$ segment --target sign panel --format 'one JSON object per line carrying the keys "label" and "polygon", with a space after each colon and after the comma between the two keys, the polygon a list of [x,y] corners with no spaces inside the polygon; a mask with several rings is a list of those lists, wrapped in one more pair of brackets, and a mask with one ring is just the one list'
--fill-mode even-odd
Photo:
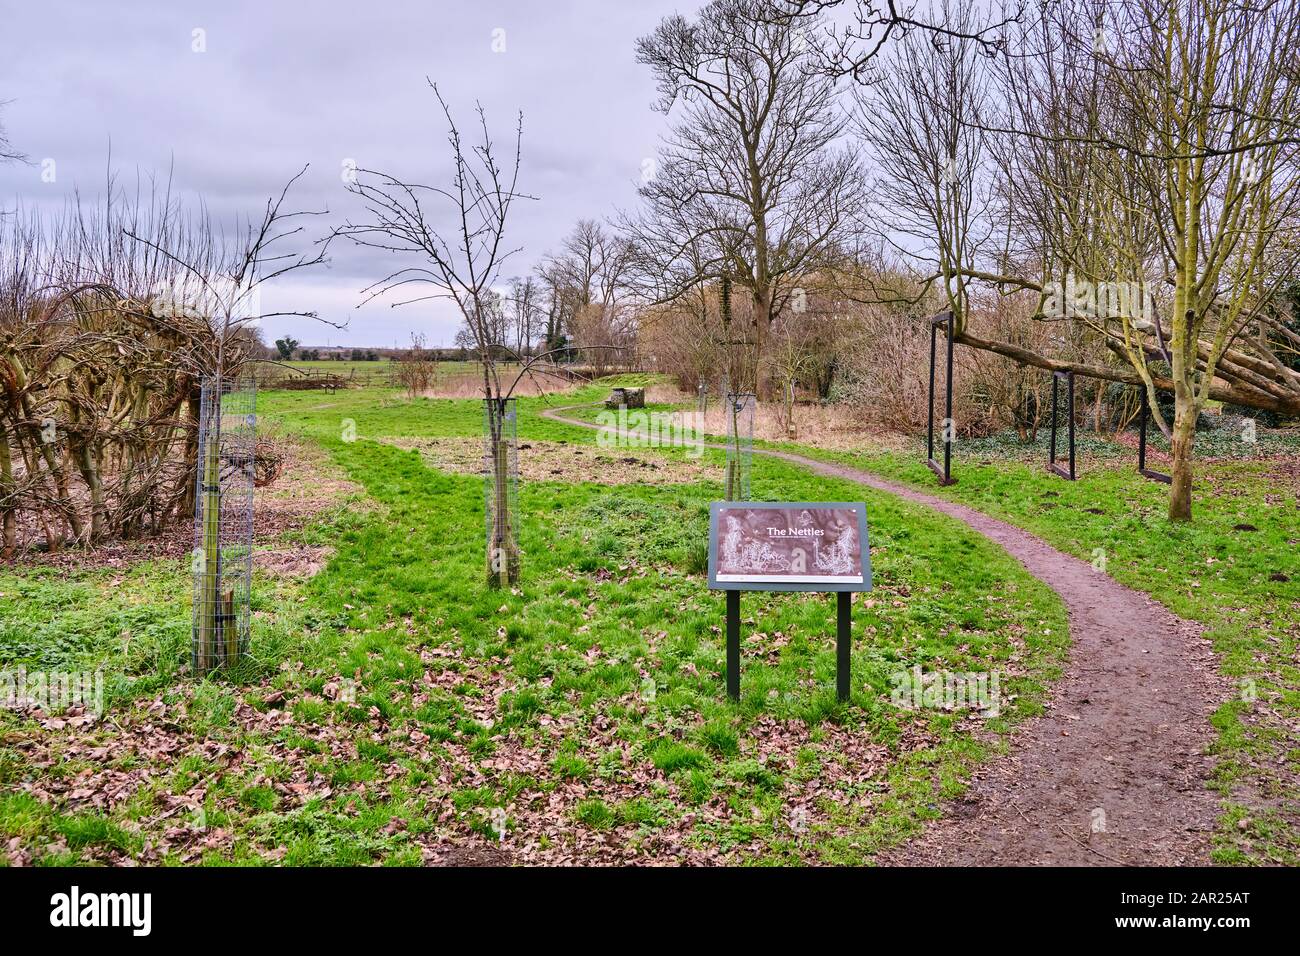
{"label": "sign panel", "polygon": [[710,588],[726,590],[817,591],[863,591],[871,589],[870,566],[865,503],[832,502],[723,502],[711,504],[708,571]]}

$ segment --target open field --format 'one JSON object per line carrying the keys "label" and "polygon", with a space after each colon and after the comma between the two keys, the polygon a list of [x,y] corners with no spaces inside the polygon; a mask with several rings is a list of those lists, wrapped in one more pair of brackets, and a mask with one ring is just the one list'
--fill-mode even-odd
{"label": "open field", "polygon": [[[755,498],[868,501],[876,590],[854,601],[854,699],[839,706],[833,696],[833,605],[817,594],[746,596],[742,703],[729,705],[722,692],[721,596],[702,581],[707,503],[721,495],[719,451],[600,448],[593,432],[539,417],[548,408],[589,403],[564,414],[592,420],[607,389],[591,386],[561,396],[520,400],[524,580],[510,593],[482,591],[482,479],[474,473],[482,426],[478,401],[405,397],[393,389],[263,393],[263,417],[295,438],[297,466],[260,501],[253,653],[228,680],[189,676],[189,580],[183,550],[111,549],[77,565],[29,563],[0,572],[0,663],[7,669],[104,671],[107,714],[2,714],[0,828],[11,861],[382,862],[863,862],[913,836],[963,790],[973,767],[1006,751],[1006,732],[1049,702],[1070,632],[1059,599],[998,548],[951,519],[869,489],[756,455]],[[1203,465],[1196,524],[1176,527],[1162,517],[1163,487],[1135,476],[1123,448],[1102,442],[1081,456],[1081,480],[1071,484],[1044,472],[1036,449],[993,443],[956,450],[957,485],[939,490],[913,449],[859,435],[857,452],[758,443],[851,464],[1011,521],[1207,627],[1230,690],[1215,713],[1214,787],[1224,803],[1213,854],[1218,863],[1296,862],[1296,648],[1300,611],[1293,556],[1300,529],[1296,471],[1285,459],[1217,461]],[[892,674],[911,667],[1003,673],[1008,706],[993,720],[965,711],[906,711],[891,704]],[[285,496],[307,501],[294,521],[281,518]]]}
{"label": "open field", "polygon": [[[1300,671],[1300,567],[1295,560],[1300,538],[1300,436],[1294,429],[1260,430],[1251,443],[1230,427],[1201,434],[1194,524],[1170,523],[1165,514],[1168,487],[1136,475],[1136,437],[1128,435],[1123,443],[1079,431],[1079,481],[1067,482],[1046,471],[1047,433],[1044,428],[1036,443],[1022,444],[1012,435],[955,443],[952,485],[942,489],[924,463],[924,440],[862,434],[841,422],[833,439],[815,446],[790,442],[757,442],[826,460],[847,463],[992,515],[1031,531],[1059,549],[1102,567],[1112,577],[1155,598],[1179,616],[1206,625],[1223,673],[1238,692],[1224,699],[1212,719],[1218,736],[1213,784],[1225,802],[1213,859],[1220,863],[1296,863],[1300,861]],[[1164,468],[1164,438],[1153,435],[1150,467]],[[662,390],[658,410],[691,407]],[[599,410],[587,407],[568,413],[592,421]],[[813,409],[813,423],[821,423],[822,413]],[[710,432],[721,431],[711,417]]]}
{"label": "open field", "polygon": [[[5,786],[0,822],[11,859],[52,862],[122,860],[321,863],[456,861],[861,862],[919,830],[1017,721],[1039,712],[1065,646],[1067,629],[1059,600],[998,549],[949,519],[856,486],[767,460],[755,465],[756,495],[867,500],[877,589],[855,602],[854,699],[836,705],[833,690],[833,605],[817,594],[747,596],[742,702],[731,706],[722,693],[721,596],[704,587],[702,542],[707,509],[720,487],[687,473],[682,484],[613,484],[590,433],[537,418],[540,399],[521,402],[520,440],[561,443],[596,466],[591,480],[528,481],[522,490],[524,576],[515,593],[482,591],[482,479],[435,470],[392,440],[473,437],[480,428],[477,404],[357,390],[336,394],[266,393],[263,413],[326,450],[337,475],[356,486],[369,511],[346,499],[271,548],[328,548],[328,562],[314,577],[257,575],[253,653],[234,681],[187,677],[189,576],[178,560],[148,560],[132,566],[0,573],[0,652],[6,665],[105,669],[110,707],[104,718],[5,715],[0,764]],[[963,711],[909,711],[890,704],[891,675],[914,664],[964,671],[1002,670],[1007,706],[991,720]],[[355,420],[357,441],[340,440],[344,417]],[[670,462],[683,455],[649,450],[637,453]]]}
{"label": "open field", "polygon": [[[293,374],[290,369],[315,377],[337,377],[346,380],[350,387],[373,388],[400,387],[395,375],[398,364],[383,358],[378,361],[297,361],[279,364],[259,363],[253,366],[259,376],[275,376],[281,373]],[[476,362],[438,362],[434,385],[425,391],[425,397],[448,398],[474,398],[482,393],[482,369]],[[516,395],[536,395],[565,390],[571,387],[569,379],[539,371],[532,371],[520,380]],[[503,363],[497,367],[504,385],[508,387],[520,374],[522,366],[516,363]]]}

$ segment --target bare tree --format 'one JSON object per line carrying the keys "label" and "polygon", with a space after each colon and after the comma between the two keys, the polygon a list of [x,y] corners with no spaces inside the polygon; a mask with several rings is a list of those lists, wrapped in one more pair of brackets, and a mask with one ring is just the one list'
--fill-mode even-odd
{"label": "bare tree", "polygon": [[509,511],[510,454],[506,416],[514,389],[530,366],[527,362],[512,382],[503,377],[499,350],[502,340],[499,297],[493,288],[501,279],[503,266],[517,250],[507,246],[507,227],[515,201],[530,198],[518,188],[522,143],[522,113],[517,118],[512,156],[502,165],[481,105],[477,106],[477,141],[466,143],[438,86],[429,81],[445,119],[452,171],[447,185],[430,185],[371,170],[361,170],[349,189],[365,206],[365,218],[347,222],[336,232],[363,246],[383,250],[400,258],[404,264],[364,290],[366,301],[381,296],[397,296],[394,307],[439,298],[452,299],[461,314],[466,335],[457,337],[458,344],[472,344],[480,367],[488,430],[489,468],[496,506],[487,549],[487,580],[494,586],[508,586],[518,580],[519,554],[513,515]]}
{"label": "bare tree", "polygon": [[411,347],[394,356],[394,379],[406,389],[408,397],[413,399],[436,385],[438,370],[438,360],[436,351],[428,349],[425,334],[412,332],[411,337]]}
{"label": "bare tree", "polygon": [[1089,107],[1084,135],[1060,147],[1084,156],[1085,191],[1073,195],[1075,209],[1069,243],[1059,243],[1057,262],[1097,287],[1135,290],[1126,302],[1111,302],[1077,315],[1135,370],[1154,399],[1156,376],[1167,372],[1175,400],[1175,420],[1165,424],[1153,399],[1154,414],[1170,436],[1173,461],[1169,517],[1190,520],[1194,426],[1217,378],[1229,383],[1229,390],[1300,409],[1300,375],[1280,361],[1268,344],[1269,305],[1300,262],[1296,216],[1300,211],[1300,73],[1295,69],[1294,51],[1300,40],[1300,9],[1293,3],[1238,4],[1232,0],[1132,0],[1106,8],[1109,19],[1079,31],[1092,47],[1096,64],[1082,104]]}
{"label": "bare tree", "polygon": [[553,259],[543,261],[537,268],[536,275],[545,305],[544,331],[542,339],[545,351],[561,349],[567,342],[566,330],[571,327],[572,318],[577,308],[577,302],[564,263]]}
{"label": "bare tree", "polygon": [[[862,83],[876,78],[877,58],[891,42],[916,34],[940,44],[952,41],[964,41],[975,46],[986,55],[993,55],[1005,48],[1005,28],[1020,18],[1024,4],[1015,4],[996,18],[955,20],[950,17],[950,9],[921,4],[912,0],[784,0],[776,6],[780,14],[803,26],[803,21],[814,20],[826,23],[821,29],[826,41],[821,47],[821,62],[830,75],[851,77]],[[827,12],[847,15],[826,17]]]}
{"label": "bare tree", "polygon": [[[14,147],[13,147],[7,136],[3,123],[0,123],[0,163],[18,161],[26,160],[26,156]],[[7,103],[0,101],[0,110]]]}
{"label": "bare tree", "polygon": [[488,289],[483,294],[477,307],[476,322],[464,322],[459,330],[455,340],[458,346],[477,353],[482,348],[488,349],[496,362],[504,362],[516,353],[511,349],[512,337],[512,324],[507,297],[494,289]]}
{"label": "bare tree", "polygon": [[546,292],[547,303],[546,340],[558,342],[561,336],[572,347],[609,347],[625,330],[631,312],[625,307],[630,291],[630,275],[633,264],[633,246],[626,237],[615,235],[595,220],[579,220],[563,242],[559,251],[546,257],[538,271],[538,277]]}
{"label": "bare tree", "polygon": [[551,258],[551,262],[559,269],[564,281],[569,288],[577,307],[584,307],[592,303],[609,240],[600,224],[593,220],[579,220],[564,241],[560,253]]}
{"label": "bare tree", "polygon": [[[962,328],[969,308],[968,276],[963,267],[982,251],[992,231],[991,192],[987,177],[988,152],[983,131],[969,121],[986,107],[988,77],[973,42],[935,42],[931,36],[917,34],[904,37],[890,49],[887,59],[889,82],[874,83],[859,89],[856,125],[873,158],[882,230],[898,256],[924,270],[934,268],[944,304],[954,311]],[[959,33],[979,33],[979,21],[969,7],[941,0],[940,11]]]}
{"label": "bare tree", "polygon": [[788,314],[774,327],[771,345],[766,361],[779,388],[781,426],[786,437],[791,440],[797,438],[794,411],[797,398],[797,389],[803,378],[815,368],[816,358],[810,345],[804,324],[796,322],[794,314]]}
{"label": "bare tree", "polygon": [[866,195],[856,158],[837,144],[845,121],[837,106],[834,80],[816,68],[816,53],[807,26],[816,26],[816,17],[797,24],[771,0],[713,0],[692,21],[673,15],[638,43],[638,60],[652,68],[660,89],[659,109],[677,119],[658,157],[653,177],[641,187],[642,213],[627,226],[636,243],[637,263],[649,298],[666,303],[700,284],[727,280],[748,293],[746,331],[728,345],[742,354],[734,386],[757,389],[759,361],[768,329],[804,278],[834,261],[860,219]]}
{"label": "bare tree", "polygon": [[545,332],[541,300],[542,292],[539,281],[533,276],[512,278],[508,302],[509,310],[510,334],[514,353],[519,356],[527,356]]}
{"label": "bare tree", "polygon": [[279,194],[268,199],[260,217],[240,222],[229,239],[209,224],[203,233],[205,245],[176,245],[168,235],[152,235],[129,224],[122,227],[123,237],[146,248],[151,258],[171,265],[170,287],[157,290],[152,308],[199,319],[207,325],[211,342],[209,352],[203,356],[200,372],[213,378],[217,388],[233,369],[226,353],[233,343],[272,318],[295,316],[335,325],[312,311],[263,311],[260,296],[267,284],[287,274],[326,262],[328,239],[308,252],[286,248],[287,243],[305,238],[303,220],[328,214],[325,210],[296,210],[285,207],[290,190],[307,171],[307,166],[290,178]]}
{"label": "bare tree", "polygon": [[255,282],[319,260],[319,256],[282,256],[272,244],[298,232],[280,199],[269,202],[264,220],[228,241],[206,215],[190,213],[171,195],[169,183],[137,182],[134,192],[122,188],[110,173],[103,198],[92,202],[75,195],[60,214],[20,214],[0,226],[0,341],[0,505],[4,552],[13,552],[19,544],[19,519],[43,534],[51,551],[69,540],[80,545],[156,532],[195,508],[195,473],[199,466],[197,427],[200,380],[215,374],[234,374],[258,344],[254,324],[262,318],[249,294]]}
{"label": "bare tree", "polygon": [[231,542],[223,540],[222,519],[223,472],[228,468],[247,469],[251,487],[256,475],[255,451],[251,448],[237,451],[244,459],[231,461],[222,437],[223,394],[248,351],[253,330],[268,318],[292,315],[320,319],[314,312],[265,312],[259,297],[265,284],[289,273],[324,263],[328,242],[306,252],[284,248],[286,243],[303,236],[303,218],[324,215],[325,211],[292,211],[284,206],[290,189],[308,171],[306,166],[288,181],[277,197],[269,198],[261,216],[241,223],[228,241],[210,228],[201,234],[205,242],[177,244],[170,235],[141,230],[132,224],[123,227],[120,234],[142,251],[147,260],[163,263],[170,271],[171,284],[156,291],[148,306],[152,314],[167,321],[196,320],[204,330],[197,371],[208,389],[216,413],[209,418],[197,455],[203,493],[197,513],[203,518],[199,551],[202,587],[197,593],[194,643],[196,668],[202,672],[218,666],[235,664],[241,651],[234,624],[234,592],[227,589],[224,551]]}
{"label": "bare tree", "polygon": [[[1300,36],[1300,11],[1291,3],[1244,6],[1225,0],[1068,0],[1043,7],[1034,19],[1015,25],[1015,34],[996,61],[978,57],[972,40],[944,44],[908,42],[901,77],[915,106],[864,117],[864,134],[927,188],[898,191],[889,204],[907,222],[932,229],[930,285],[939,282],[957,318],[956,340],[1043,369],[1072,371],[1144,387],[1171,443],[1174,462],[1169,514],[1175,521],[1190,518],[1194,421],[1210,398],[1290,414],[1300,413],[1300,381],[1278,351],[1296,335],[1276,318],[1279,287],[1297,273],[1300,172],[1297,115],[1300,81],[1290,52]],[[1004,293],[1025,290],[1037,298],[1036,320],[1061,323],[1050,352],[980,335],[968,325],[965,291],[971,281]],[[956,129],[958,151],[945,157],[934,146],[934,129]],[[1102,344],[1114,358],[1102,364],[1078,349],[1081,335]],[[1158,389],[1175,394],[1175,420],[1164,422],[1154,399]],[[946,76],[957,81],[947,99],[928,98],[920,91]],[[962,161],[977,146],[983,162]]]}

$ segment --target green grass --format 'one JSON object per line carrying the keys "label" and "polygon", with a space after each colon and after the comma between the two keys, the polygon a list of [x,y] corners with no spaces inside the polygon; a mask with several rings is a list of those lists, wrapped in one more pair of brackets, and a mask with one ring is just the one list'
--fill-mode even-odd
{"label": "green grass", "polygon": [[[1224,459],[1198,463],[1192,524],[1170,522],[1166,517],[1168,487],[1136,475],[1133,451],[1089,438],[1078,482],[1067,482],[1044,471],[1045,439],[1027,448],[1008,436],[956,444],[953,471],[957,484],[941,489],[923,461],[925,451],[832,453],[794,445],[782,446],[821,458],[842,461],[975,508],[1036,533],[1061,550],[1103,565],[1120,582],[1151,595],[1179,616],[1204,623],[1224,672],[1240,692],[1222,703],[1213,720],[1217,732],[1215,785],[1226,801],[1214,856],[1220,863],[1300,863],[1300,752],[1295,729],[1300,719],[1300,568],[1295,557],[1300,540],[1300,496],[1268,476],[1277,465],[1266,460],[1242,460],[1248,455],[1298,454],[1295,435],[1261,432],[1255,447],[1221,429],[1197,436],[1200,453]],[[1245,803],[1276,807],[1269,813],[1247,811]]]}
{"label": "green grass", "polygon": [[[191,625],[188,610],[192,587],[188,560],[149,560],[121,569],[66,570],[34,565],[12,571],[0,570],[0,665],[44,672],[102,672],[107,705],[163,691],[187,674],[190,660]],[[329,623],[313,607],[299,605],[299,587],[293,582],[257,576],[251,608],[258,626],[259,641],[234,677],[249,682],[273,671],[285,658],[318,659],[335,647]],[[344,507],[321,518],[310,530],[293,536],[287,544],[322,544],[358,523],[358,517]]]}
{"label": "green grass", "polygon": [[[370,387],[391,386],[395,365],[388,357],[381,357],[374,361],[321,359],[308,361],[296,360],[281,362],[276,358],[275,365],[267,364],[254,367],[261,372],[272,373],[278,368],[286,366],[306,372],[321,373],[353,378],[357,382]],[[438,383],[445,385],[452,382],[465,380],[476,381],[481,367],[476,362],[443,361],[438,363]],[[499,367],[502,375],[512,375],[520,369],[517,364],[506,363]]]}
{"label": "green grass", "polygon": [[[1178,615],[1205,624],[1223,670],[1238,691],[1213,714],[1218,762],[1213,783],[1225,799],[1214,855],[1216,863],[1300,863],[1300,699],[1300,567],[1294,558],[1300,541],[1300,496],[1271,477],[1272,458],[1300,458],[1300,432],[1260,429],[1246,441],[1239,422],[1208,417],[1209,427],[1197,433],[1198,475],[1192,524],[1171,523],[1166,519],[1168,487],[1136,475],[1136,451],[1086,430],[1079,431],[1080,481],[1071,483],[1045,472],[1049,433],[1044,428],[1034,442],[1021,442],[1012,432],[958,441],[954,451],[955,485],[941,489],[924,462],[924,446],[915,440],[907,452],[871,450],[832,452],[793,443],[755,443],[852,465],[970,506],[1038,534],[1062,550],[1101,565],[1118,580],[1157,599]],[[565,414],[592,422],[601,409],[587,406]],[[1157,431],[1149,438],[1153,449],[1167,452],[1167,443]],[[668,411],[681,406],[660,404],[649,410]]]}
{"label": "green grass", "polygon": [[348,359],[344,360],[322,359],[314,360],[303,360],[297,359],[281,363],[295,368],[310,369],[340,370],[345,373],[352,370],[376,370],[392,364],[389,358],[382,356],[374,361]]}
{"label": "green grass", "polygon": [[[235,679],[194,681],[183,671],[188,645],[187,574],[174,562],[145,562],[126,572],[0,574],[0,663],[104,667],[113,677],[111,717],[80,733],[48,734],[16,715],[0,715],[0,775],[62,795],[51,803],[0,805],[0,837],[18,836],[35,859],[112,861],[146,846],[159,863],[417,864],[430,849],[470,841],[496,844],[494,809],[508,818],[505,849],[519,853],[532,836],[536,854],[609,845],[632,859],[639,853],[721,854],[741,863],[859,862],[918,831],[1018,719],[1039,712],[1068,640],[1061,602],[999,549],[952,520],[847,482],[823,479],[775,460],[754,463],[755,497],[867,501],[876,590],[854,604],[853,696],[847,705],[834,701],[834,602],[819,594],[747,594],[744,601],[742,699],[725,700],[722,596],[706,588],[698,558],[716,482],[648,487],[530,481],[519,494],[524,577],[514,591],[484,590],[482,479],[432,471],[418,455],[375,440],[386,436],[480,435],[482,409],[473,401],[405,400],[392,390],[368,389],[325,395],[288,392],[261,395],[263,415],[320,443],[376,507],[327,515],[301,539],[332,544],[334,558],[310,581],[258,583],[252,662]],[[963,713],[897,710],[889,702],[893,674],[915,665],[964,671],[999,670],[1012,703],[980,727],[993,731],[993,744],[978,744]],[[520,400],[520,438],[593,444],[594,433],[538,418],[540,408],[603,395],[597,386],[563,398]],[[131,781],[105,808],[89,809],[50,782],[82,771]],[[804,828],[792,829],[789,806],[814,781],[824,789]],[[357,441],[343,441],[343,418],[355,421]]]}

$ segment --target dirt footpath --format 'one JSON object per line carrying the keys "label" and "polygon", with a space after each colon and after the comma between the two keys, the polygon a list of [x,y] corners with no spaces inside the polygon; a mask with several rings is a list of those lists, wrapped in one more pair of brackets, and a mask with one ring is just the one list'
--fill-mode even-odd
{"label": "dirt footpath", "polygon": [[[1010,755],[979,767],[966,794],[920,837],[878,859],[880,863],[902,865],[1184,865],[1206,862],[1220,804],[1205,784],[1214,763],[1205,751],[1214,738],[1208,717],[1230,693],[1198,625],[1180,619],[1149,598],[1123,586],[1088,563],[1059,552],[1035,536],[976,511],[853,468],[780,451],[754,449],[827,476],[851,480],[943,512],[997,543],[1061,597],[1069,612],[1071,647],[1063,678],[1053,686],[1046,714],[1019,727],[1012,737]],[[594,427],[563,416],[560,408],[542,414],[570,424]]]}

